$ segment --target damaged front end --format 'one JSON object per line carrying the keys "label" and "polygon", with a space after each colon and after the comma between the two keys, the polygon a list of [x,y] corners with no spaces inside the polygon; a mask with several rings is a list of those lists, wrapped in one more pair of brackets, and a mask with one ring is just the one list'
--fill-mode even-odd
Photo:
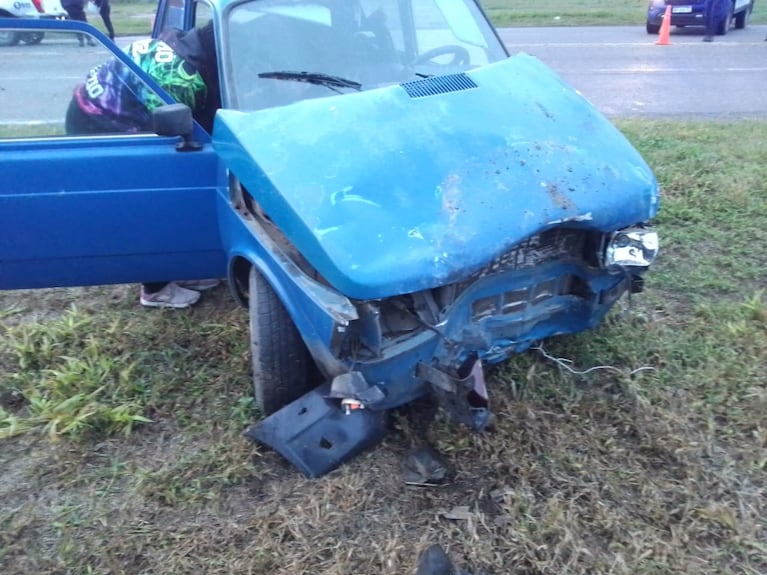
{"label": "damaged front end", "polygon": [[[310,352],[327,377],[328,384],[306,404],[291,404],[252,429],[249,435],[272,446],[311,476],[321,475],[382,434],[376,414],[432,392],[452,417],[474,429],[485,429],[492,415],[481,366],[499,362],[549,337],[592,329],[624,294],[642,291],[643,275],[657,254],[658,236],[646,223],[658,210],[658,183],[643,159],[615,127],[536,59],[520,55],[461,74],[429,78],[355,94],[324,98],[253,113],[220,111],[214,141],[219,153],[275,229],[308,275],[349,302],[355,313],[323,332],[293,316]],[[289,434],[274,433],[275,421]],[[333,333],[322,342],[317,333]]]}
{"label": "damaged front end", "polygon": [[461,282],[378,300],[353,301],[358,317],[345,325],[344,336],[338,343],[338,357],[349,370],[332,378],[331,382],[294,402],[251,429],[248,435],[274,448],[310,477],[322,475],[358,452],[378,442],[385,432],[381,413],[427,394],[432,393],[450,418],[480,432],[486,428],[492,417],[489,394],[483,372],[483,365],[497,363],[549,337],[567,333],[576,333],[596,326],[622,295],[642,291],[644,273],[657,255],[658,237],[652,227],[637,225],[610,233],[564,228],[555,228],[525,240]]}

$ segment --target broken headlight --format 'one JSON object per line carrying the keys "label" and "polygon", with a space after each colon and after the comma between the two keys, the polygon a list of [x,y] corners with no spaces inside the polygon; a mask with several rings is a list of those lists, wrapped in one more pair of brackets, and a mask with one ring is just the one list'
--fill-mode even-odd
{"label": "broken headlight", "polygon": [[637,227],[626,228],[612,233],[608,238],[604,253],[604,265],[609,270],[616,270],[628,267],[649,267],[656,258],[659,244],[657,232],[651,228],[636,226]]}

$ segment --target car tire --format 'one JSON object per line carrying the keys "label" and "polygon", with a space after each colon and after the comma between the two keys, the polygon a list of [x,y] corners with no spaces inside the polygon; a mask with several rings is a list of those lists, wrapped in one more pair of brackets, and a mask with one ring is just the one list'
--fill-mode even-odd
{"label": "car tire", "polygon": [[648,34],[654,35],[658,34],[660,29],[660,25],[652,24],[648,21],[646,24],[646,30]]}
{"label": "car tire", "polygon": [[749,18],[751,14],[753,3],[744,10],[739,13],[735,16],[735,29],[745,29],[748,23]]}
{"label": "car tire", "polygon": [[44,32],[29,32],[21,34],[20,40],[25,44],[30,45],[37,45],[41,43],[44,37]]}
{"label": "car tire", "polygon": [[726,35],[728,33],[732,19],[732,5],[729,5],[726,17],[721,21],[717,27],[716,34],[722,36]]}
{"label": "car tire", "polygon": [[265,415],[269,415],[302,395],[314,387],[312,373],[313,362],[305,345],[289,314],[269,283],[256,268],[251,267],[249,279],[249,310],[251,350],[254,393],[256,405]]}
{"label": "car tire", "polygon": [[21,40],[21,35],[19,32],[11,31],[0,31],[0,46],[14,46],[18,44]]}

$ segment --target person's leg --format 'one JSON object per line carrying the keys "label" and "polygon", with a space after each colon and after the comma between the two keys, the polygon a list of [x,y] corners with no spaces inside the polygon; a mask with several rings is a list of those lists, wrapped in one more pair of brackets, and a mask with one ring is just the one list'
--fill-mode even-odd
{"label": "person's leg", "polygon": [[[78,12],[76,7],[72,5],[66,5],[64,7],[68,15],[70,20],[78,20]],[[83,34],[78,33],[77,35],[78,42],[80,47],[83,47],[85,44],[85,39]]]}
{"label": "person's leg", "polygon": [[173,308],[186,308],[195,304],[200,299],[200,292],[182,287],[174,282],[150,282],[141,284],[140,303],[146,307]]}
{"label": "person's leg", "polygon": [[218,279],[203,279],[201,280],[188,280],[176,281],[175,283],[180,286],[185,288],[197,291],[205,291],[216,287],[222,282]]}
{"label": "person's leg", "polygon": [[716,26],[715,19],[714,0],[708,0],[705,2],[704,9],[705,35],[703,39],[704,42],[713,42]]}
{"label": "person's leg", "polygon": [[[87,22],[87,18],[84,7],[84,3],[75,3],[71,4],[69,3],[63,6],[67,13],[70,19],[83,22]],[[77,34],[79,44],[81,47],[85,45],[86,38],[89,45],[96,45],[92,38],[83,34]]]}
{"label": "person's leg", "polygon": [[142,283],[142,289],[147,293],[155,293],[160,291],[171,282],[150,282],[148,283]]}
{"label": "person's leg", "polygon": [[100,5],[99,12],[103,22],[108,32],[110,39],[114,41],[115,37],[115,33],[113,25],[111,19],[111,7],[108,1],[106,0]]}

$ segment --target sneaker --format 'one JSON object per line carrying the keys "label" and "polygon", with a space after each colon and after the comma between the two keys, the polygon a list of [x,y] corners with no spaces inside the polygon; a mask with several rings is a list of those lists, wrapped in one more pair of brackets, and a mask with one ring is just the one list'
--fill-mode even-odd
{"label": "sneaker", "polygon": [[94,39],[89,36],[87,39],[87,42],[88,46],[96,46],[97,44]]}
{"label": "sneaker", "polygon": [[221,282],[219,279],[202,279],[200,280],[176,281],[175,283],[180,286],[189,290],[204,291],[217,287]]}
{"label": "sneaker", "polygon": [[173,282],[171,282],[157,292],[147,294],[142,287],[140,298],[140,304],[146,307],[171,308],[181,309],[190,307],[198,301],[200,297],[200,293],[180,286]]}

